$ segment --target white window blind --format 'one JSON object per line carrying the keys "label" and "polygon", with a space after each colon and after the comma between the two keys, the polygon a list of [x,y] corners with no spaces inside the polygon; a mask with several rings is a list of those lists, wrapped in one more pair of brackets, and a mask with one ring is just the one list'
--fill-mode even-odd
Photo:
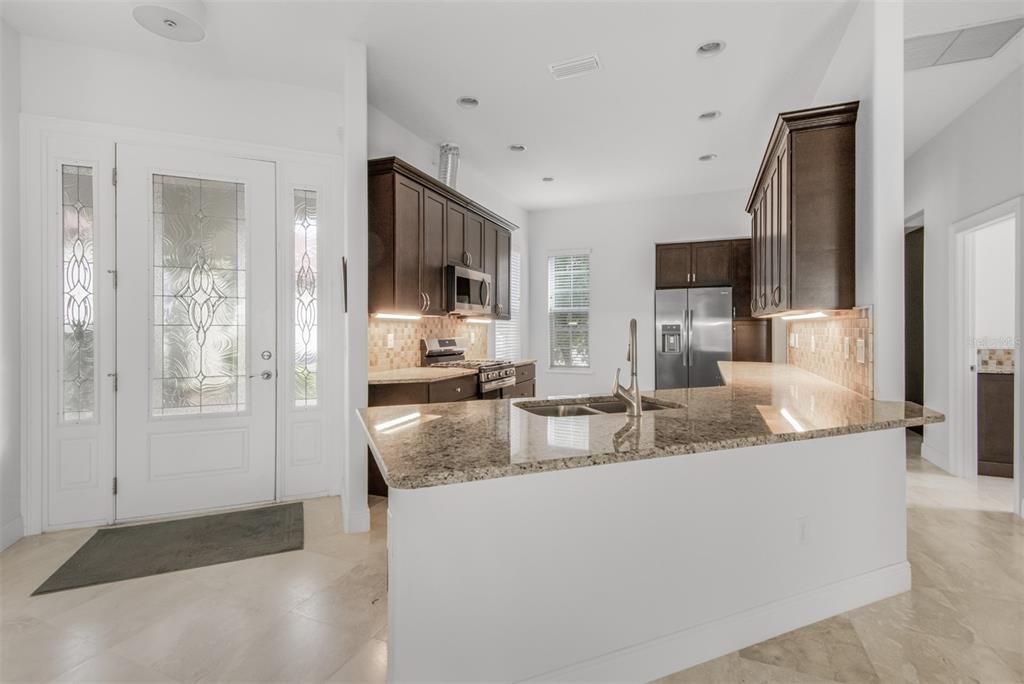
{"label": "white window blind", "polygon": [[495,325],[495,350],[496,358],[503,359],[518,360],[522,358],[521,347],[520,313],[521,299],[521,255],[517,252],[512,252],[510,262],[510,320],[498,320]]}
{"label": "white window blind", "polygon": [[549,361],[551,368],[590,368],[589,320],[590,292],[590,254],[551,255],[548,260]]}

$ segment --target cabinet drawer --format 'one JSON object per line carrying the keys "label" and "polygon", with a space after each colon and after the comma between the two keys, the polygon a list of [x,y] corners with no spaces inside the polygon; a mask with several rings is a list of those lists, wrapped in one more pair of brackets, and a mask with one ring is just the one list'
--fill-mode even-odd
{"label": "cabinet drawer", "polygon": [[502,398],[527,398],[535,396],[535,380],[530,380],[525,382],[520,382],[513,386],[504,388],[501,391]]}
{"label": "cabinet drawer", "polygon": [[536,374],[536,368],[535,364],[529,364],[516,367],[516,380],[517,384],[525,382],[534,379]]}
{"label": "cabinet drawer", "polygon": [[455,402],[476,397],[477,379],[475,375],[463,377],[431,383],[429,387],[429,403]]}

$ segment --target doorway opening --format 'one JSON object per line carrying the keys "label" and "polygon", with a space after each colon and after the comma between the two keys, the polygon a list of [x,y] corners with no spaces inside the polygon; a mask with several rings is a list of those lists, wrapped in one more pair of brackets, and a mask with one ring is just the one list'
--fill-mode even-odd
{"label": "doorway opening", "polygon": [[[904,266],[905,322],[905,400],[924,406],[924,229],[923,225],[910,225],[905,232]],[[924,433],[923,425],[908,428],[922,437]]]}

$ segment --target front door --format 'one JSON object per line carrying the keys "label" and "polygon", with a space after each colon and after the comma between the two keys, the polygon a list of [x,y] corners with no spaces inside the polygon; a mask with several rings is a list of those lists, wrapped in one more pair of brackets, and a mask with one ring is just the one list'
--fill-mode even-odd
{"label": "front door", "polygon": [[275,494],[276,420],[275,271],[275,168],[273,163],[140,145],[117,145],[117,383],[116,518],[125,519],[187,512],[274,500]]}

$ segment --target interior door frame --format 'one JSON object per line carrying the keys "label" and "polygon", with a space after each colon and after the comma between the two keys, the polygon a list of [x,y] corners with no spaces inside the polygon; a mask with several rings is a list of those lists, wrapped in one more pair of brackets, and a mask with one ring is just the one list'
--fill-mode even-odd
{"label": "interior door frame", "polygon": [[[275,499],[279,501],[340,493],[344,449],[328,451],[327,445],[348,444],[346,430],[351,430],[345,407],[348,399],[345,382],[347,350],[325,355],[328,340],[348,340],[341,262],[348,248],[345,203],[345,165],[341,156],[243,142],[177,134],[29,114],[21,114],[21,295],[23,363],[20,384],[24,400],[21,425],[23,442],[21,463],[23,534],[30,535],[53,530],[115,523],[112,481],[115,466],[113,408],[107,409],[99,429],[106,436],[93,454],[88,485],[93,500],[70,520],[56,521],[50,511],[61,496],[82,496],[87,488],[57,493],[50,484],[59,465],[52,462],[54,389],[53,382],[54,295],[52,278],[56,241],[50,216],[51,181],[47,180],[56,156],[50,151],[65,141],[108,151],[112,161],[116,143],[160,146],[272,162],[276,167],[275,219],[277,257],[280,271],[277,286],[279,385],[277,400],[277,446]],[[316,190],[321,195],[318,255],[319,283],[319,387],[326,387],[315,410],[295,408],[291,389],[291,317],[286,315],[293,306],[291,267],[292,204],[293,184]],[[320,452],[313,458],[299,458],[287,440],[302,422],[315,428],[312,439]],[[107,188],[113,202],[113,167],[105,162],[97,164],[97,187]],[[101,274],[113,266],[98,259],[96,273]],[[101,378],[110,370],[105,365],[98,370]]]}
{"label": "interior door frame", "polygon": [[[968,342],[974,339],[974,266],[972,233],[1009,217],[1015,220],[1015,291],[1020,294],[1024,285],[1024,231],[1024,196],[1019,196],[958,221],[952,225],[949,249],[952,279],[949,300],[951,310],[948,365],[950,382],[949,412],[946,418],[949,424],[949,460],[952,474],[971,480],[977,480],[977,395],[976,376],[967,360],[971,352]],[[1024,320],[1024,297],[1017,297],[1015,316],[1016,366],[1014,389],[1014,495],[1013,512],[1020,517],[1024,508],[1024,485],[1021,436],[1024,408],[1021,404],[1024,393],[1024,375],[1021,371],[1021,342]]]}

